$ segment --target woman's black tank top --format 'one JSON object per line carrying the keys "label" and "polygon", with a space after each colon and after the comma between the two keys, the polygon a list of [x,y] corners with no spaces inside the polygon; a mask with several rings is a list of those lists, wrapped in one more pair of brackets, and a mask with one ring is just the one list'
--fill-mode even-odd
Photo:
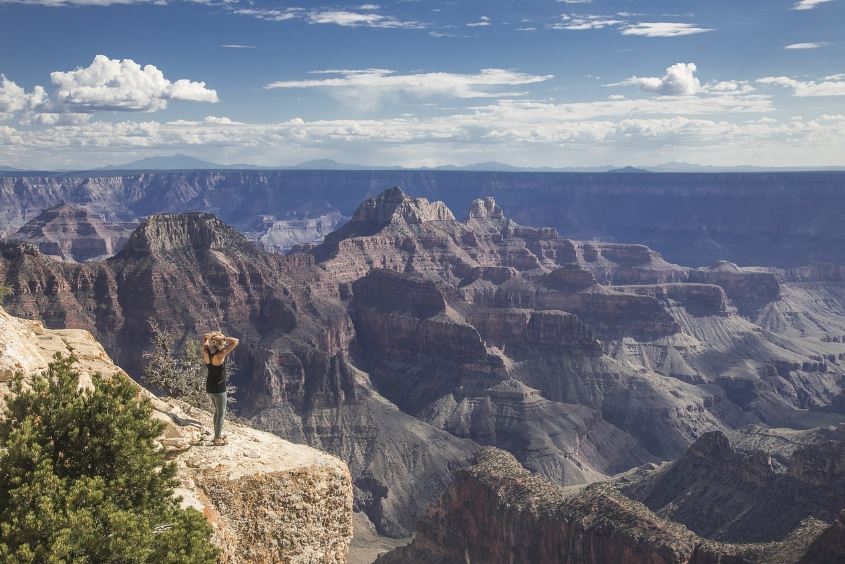
{"label": "woman's black tank top", "polygon": [[226,379],[225,360],[224,363],[218,366],[211,364],[212,363],[206,364],[208,372],[206,383],[206,392],[211,393],[222,393],[227,391]]}

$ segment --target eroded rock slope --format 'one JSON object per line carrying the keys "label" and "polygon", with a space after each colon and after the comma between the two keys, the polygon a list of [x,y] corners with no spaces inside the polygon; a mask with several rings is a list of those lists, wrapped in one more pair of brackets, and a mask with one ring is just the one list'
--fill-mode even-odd
{"label": "eroded rock slope", "polygon": [[381,556],[376,562],[383,564],[446,564],[470,562],[511,562],[601,564],[615,562],[628,564],[679,563],[691,564],[725,562],[741,564],[799,562],[811,549],[828,557],[835,548],[837,527],[810,518],[781,540],[754,544],[728,544],[703,538],[681,525],[658,516],[642,504],[627,497],[609,483],[599,483],[580,488],[564,489],[528,472],[509,453],[493,448],[482,451],[473,465],[461,471],[442,498],[428,510],[421,520],[412,543]]}
{"label": "eroded rock slope", "polygon": [[[164,401],[139,388],[153,403],[155,417],[167,425],[158,442],[176,464],[181,485],[177,492],[183,499],[183,505],[198,509],[211,522],[214,532],[213,541],[221,550],[221,563],[270,562],[311,563],[316,562],[345,563],[352,534],[352,480],[346,465],[336,458],[306,446],[289,443],[274,435],[234,423],[227,424],[228,446],[212,447],[208,433],[211,423],[209,413],[175,402]],[[9,391],[5,385],[16,372],[30,373],[45,369],[55,353],[76,356],[84,385],[90,385],[90,376],[95,373],[122,378],[129,376],[115,365],[89,332],[77,329],[49,330],[39,322],[12,317],[0,308],[0,397]]]}

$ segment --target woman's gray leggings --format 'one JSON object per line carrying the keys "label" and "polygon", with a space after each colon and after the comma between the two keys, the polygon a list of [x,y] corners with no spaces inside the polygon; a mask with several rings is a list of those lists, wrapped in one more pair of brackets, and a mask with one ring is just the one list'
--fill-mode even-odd
{"label": "woman's gray leggings", "polygon": [[215,440],[221,437],[225,418],[227,401],[227,395],[225,391],[221,393],[210,393],[209,395],[214,406],[214,430]]}

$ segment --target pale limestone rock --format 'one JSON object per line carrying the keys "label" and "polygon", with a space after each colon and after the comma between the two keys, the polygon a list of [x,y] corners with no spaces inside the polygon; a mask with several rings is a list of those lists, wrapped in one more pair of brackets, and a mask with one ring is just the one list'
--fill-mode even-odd
{"label": "pale limestone rock", "polygon": [[[352,483],[347,465],[334,457],[307,446],[289,443],[274,435],[227,421],[225,431],[229,440],[225,447],[213,447],[210,441],[211,418],[208,413],[174,400],[165,401],[140,388],[152,401],[155,418],[165,422],[165,429],[158,442],[177,466],[181,485],[177,491],[183,506],[196,508],[209,520],[214,530],[213,540],[221,549],[221,563],[267,562],[304,563],[345,563],[352,535]],[[77,358],[83,386],[90,386],[93,373],[128,377],[124,371],[114,365],[100,344],[85,330],[48,330],[39,322],[15,318],[0,308],[0,399],[8,390],[8,382],[17,371],[31,372],[45,369],[55,353],[74,354]]]}

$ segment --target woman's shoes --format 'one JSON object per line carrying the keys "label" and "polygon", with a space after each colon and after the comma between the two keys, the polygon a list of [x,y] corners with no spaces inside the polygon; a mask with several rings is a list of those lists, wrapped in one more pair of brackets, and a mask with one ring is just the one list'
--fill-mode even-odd
{"label": "woman's shoes", "polygon": [[212,445],[215,446],[223,446],[228,444],[227,437],[225,436],[221,436],[223,437],[216,438],[213,440]]}

